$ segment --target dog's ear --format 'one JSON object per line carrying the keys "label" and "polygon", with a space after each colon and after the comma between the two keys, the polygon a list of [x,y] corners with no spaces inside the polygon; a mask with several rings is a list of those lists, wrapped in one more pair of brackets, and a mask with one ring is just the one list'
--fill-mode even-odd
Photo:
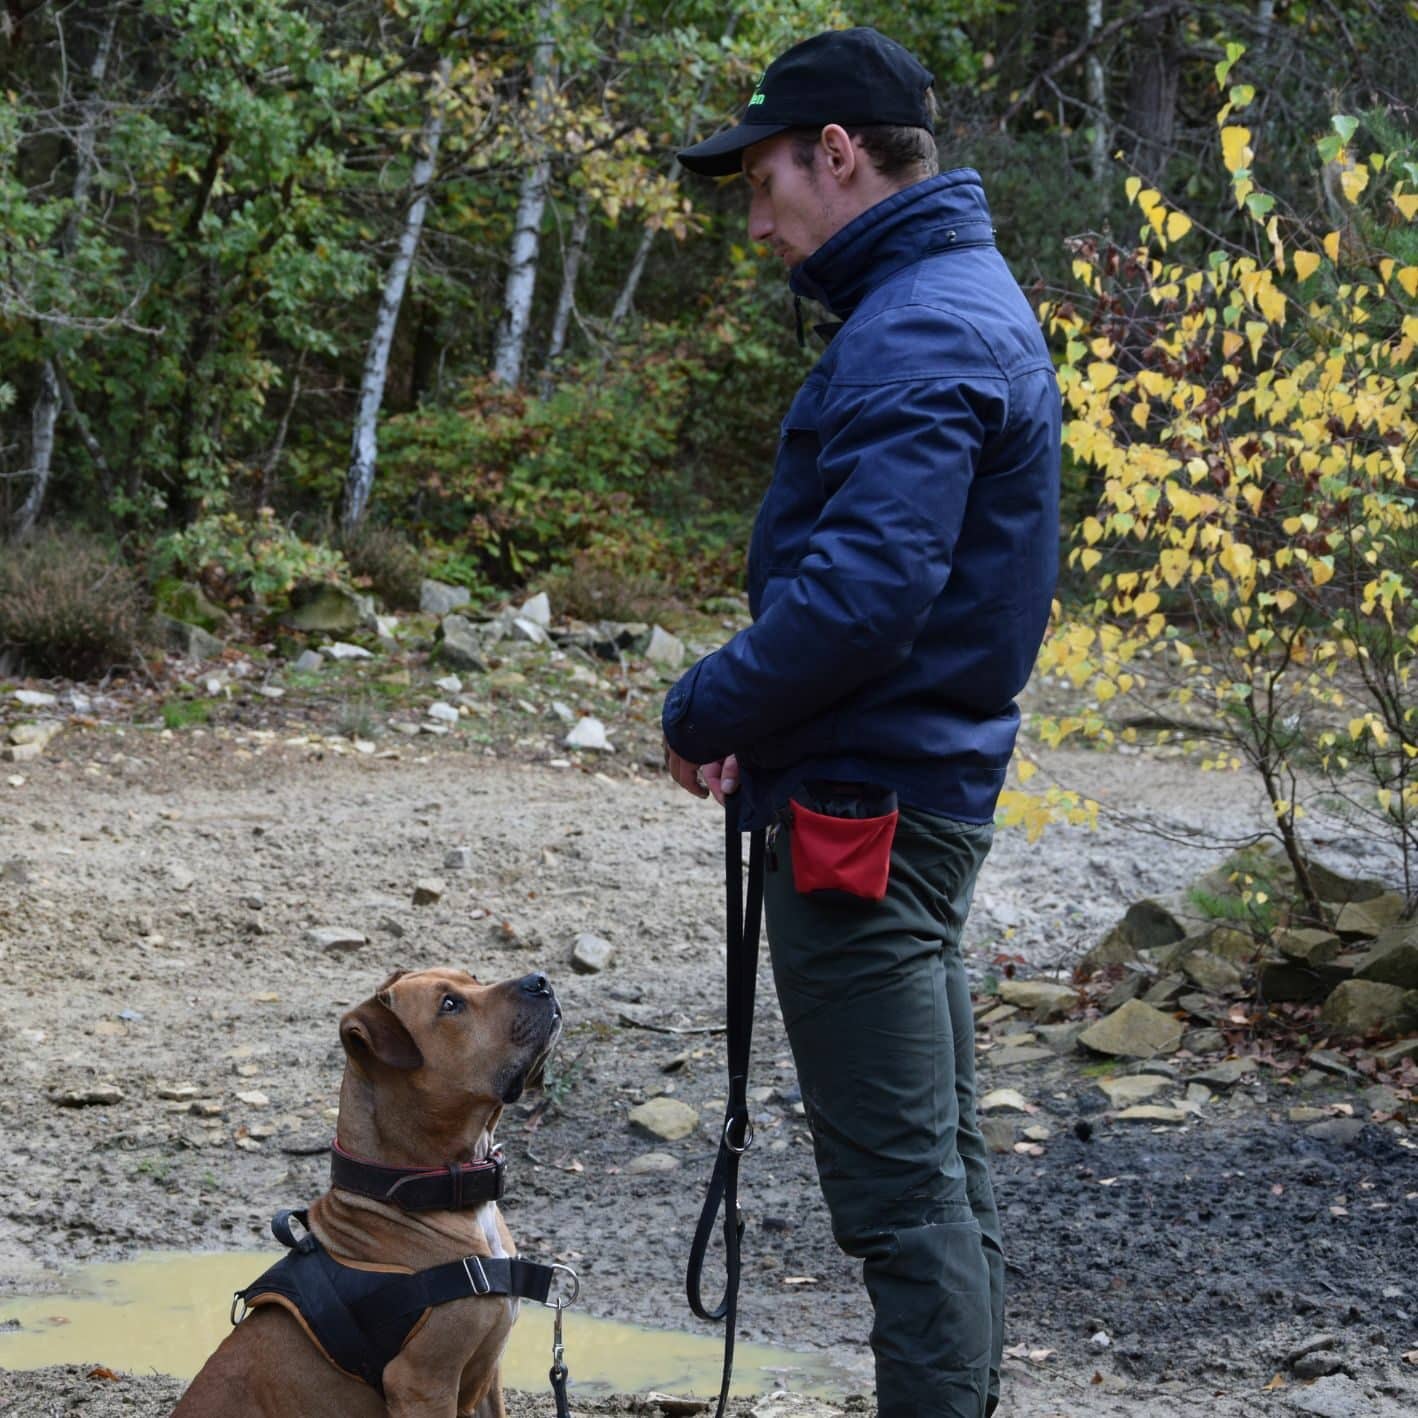
{"label": "dog's ear", "polygon": [[377,998],[371,998],[348,1012],[340,1020],[340,1038],[347,1055],[361,1063],[372,1059],[399,1070],[410,1071],[423,1066],[424,1059],[415,1041],[389,1005]]}

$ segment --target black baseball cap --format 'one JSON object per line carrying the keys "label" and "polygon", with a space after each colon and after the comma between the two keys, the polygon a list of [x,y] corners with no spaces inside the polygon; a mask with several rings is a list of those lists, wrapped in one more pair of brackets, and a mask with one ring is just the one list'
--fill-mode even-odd
{"label": "black baseball cap", "polygon": [[676,154],[686,169],[705,176],[726,176],[740,171],[742,150],[790,129],[818,127],[834,122],[845,127],[879,125],[918,127],[935,132],[927,95],[934,78],[904,47],[868,26],[821,33],[790,48],[766,68],[737,125]]}

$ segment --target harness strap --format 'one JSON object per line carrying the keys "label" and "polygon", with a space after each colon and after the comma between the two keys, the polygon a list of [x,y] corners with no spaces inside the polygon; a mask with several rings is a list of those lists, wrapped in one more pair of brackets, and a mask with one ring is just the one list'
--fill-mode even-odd
{"label": "harness strap", "polygon": [[[744,1225],[738,1204],[739,1161],[753,1141],[747,1090],[764,879],[765,835],[761,830],[750,834],[749,875],[745,902],[742,875],[742,843],[739,798],[731,794],[726,799],[726,1010],[729,1087],[725,1118],[719,1149],[691,1246],[686,1276],[686,1292],[691,1311],[701,1319],[726,1322],[724,1363],[715,1418],[724,1415],[732,1373],[740,1272],[740,1246]],[[710,1310],[702,1298],[702,1269],[710,1237],[722,1206],[726,1288],[718,1305]]]}

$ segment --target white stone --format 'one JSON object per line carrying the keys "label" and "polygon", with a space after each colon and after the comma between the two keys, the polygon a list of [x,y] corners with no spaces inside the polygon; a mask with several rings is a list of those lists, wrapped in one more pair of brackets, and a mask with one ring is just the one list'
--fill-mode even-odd
{"label": "white stone", "polygon": [[316,927],[305,932],[305,939],[309,943],[326,950],[351,950],[367,945],[367,937],[362,933],[351,928],[341,927]]}
{"label": "white stone", "polygon": [[463,687],[461,679],[455,675],[446,675],[434,681],[436,687],[448,695],[455,695],[461,693]]}
{"label": "white stone", "polygon": [[427,710],[428,716],[441,722],[450,724],[458,722],[460,716],[457,708],[442,701],[436,701]]}
{"label": "white stone", "polygon": [[334,659],[342,661],[351,660],[369,660],[374,658],[373,654],[367,649],[345,642],[336,641],[326,645],[323,652]]}
{"label": "white stone", "polygon": [[587,716],[579,721],[565,737],[563,741],[565,746],[571,748],[613,752],[613,747],[608,738],[606,729],[602,721],[593,716]]}
{"label": "white stone", "polygon": [[646,659],[670,669],[678,669],[683,665],[687,652],[683,641],[657,624],[653,627],[649,642],[644,653]]}
{"label": "white stone", "polygon": [[677,1170],[680,1164],[677,1159],[668,1153],[652,1151],[634,1158],[624,1166],[623,1172],[628,1175],[638,1175],[664,1173]]}
{"label": "white stone", "polygon": [[532,597],[518,608],[518,618],[534,623],[543,629],[551,625],[551,610],[548,595],[544,592]]}
{"label": "white stone", "polygon": [[551,708],[552,714],[562,722],[569,725],[575,723],[576,716],[573,710],[562,701],[552,701]]}
{"label": "white stone", "polygon": [[28,690],[16,690],[13,697],[20,703],[28,707],[48,707],[58,704],[57,696],[51,693]]}
{"label": "white stone", "polygon": [[549,638],[543,626],[537,622],[519,615],[511,621],[511,631],[514,637],[539,645],[548,643]]}
{"label": "white stone", "polygon": [[589,974],[599,973],[609,964],[614,952],[614,947],[603,938],[588,932],[578,935],[575,942],[572,958],[572,966],[578,973]]}
{"label": "white stone", "polygon": [[1021,1112],[1029,1112],[1029,1106],[1026,1100],[1017,1090],[1004,1088],[986,1093],[979,1101],[977,1109],[981,1112],[988,1112],[996,1110],[1005,1110]]}

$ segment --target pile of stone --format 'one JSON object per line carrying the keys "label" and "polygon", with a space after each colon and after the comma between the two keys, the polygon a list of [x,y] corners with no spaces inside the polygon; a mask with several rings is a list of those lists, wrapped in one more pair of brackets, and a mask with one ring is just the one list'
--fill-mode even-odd
{"label": "pile of stone", "polygon": [[[1146,1056],[1178,1048],[1186,1016],[1206,1026],[1222,1022],[1234,1003],[1244,997],[1271,1003],[1320,1004],[1319,1026],[1331,1036],[1393,1042],[1382,1051],[1394,1062],[1417,1055],[1418,1033],[1418,920],[1404,918],[1407,898],[1376,881],[1344,877],[1314,863],[1308,871],[1323,904],[1325,926],[1281,926],[1265,932],[1245,923],[1241,910],[1217,912],[1218,905],[1241,902],[1240,881],[1263,882],[1269,902],[1288,900],[1294,884],[1293,870],[1275,854],[1254,847],[1176,896],[1137,902],[1079,964],[1076,981],[1114,981],[1102,1001],[1104,1017],[1081,1035],[1081,1043],[1102,1052]],[[1136,1042],[1137,1047],[1116,1048],[1119,1040]]]}

